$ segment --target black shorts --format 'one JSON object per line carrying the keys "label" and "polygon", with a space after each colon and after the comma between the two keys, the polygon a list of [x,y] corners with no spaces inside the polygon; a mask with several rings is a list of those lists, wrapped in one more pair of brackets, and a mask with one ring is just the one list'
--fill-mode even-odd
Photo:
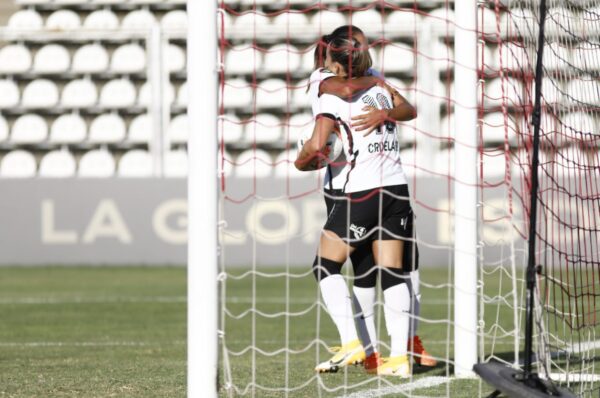
{"label": "black shorts", "polygon": [[413,233],[414,215],[410,205],[408,187],[407,185],[397,185],[346,194],[328,198],[333,200],[333,205],[328,207],[328,217],[323,229],[333,231],[348,244],[354,248],[373,240],[413,240]]}

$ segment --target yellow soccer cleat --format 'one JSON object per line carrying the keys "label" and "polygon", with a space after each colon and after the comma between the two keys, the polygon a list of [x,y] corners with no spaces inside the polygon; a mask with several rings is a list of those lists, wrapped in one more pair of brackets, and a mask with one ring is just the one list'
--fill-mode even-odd
{"label": "yellow soccer cleat", "polygon": [[336,353],[330,360],[320,363],[314,370],[320,373],[335,373],[341,368],[350,365],[362,364],[366,356],[363,348],[359,340],[357,339],[341,347],[331,350]]}
{"label": "yellow soccer cleat", "polygon": [[411,374],[410,364],[407,355],[393,357],[383,358],[383,363],[375,369],[367,372],[371,373],[375,373],[379,375],[386,376],[395,376],[405,378],[409,378]]}

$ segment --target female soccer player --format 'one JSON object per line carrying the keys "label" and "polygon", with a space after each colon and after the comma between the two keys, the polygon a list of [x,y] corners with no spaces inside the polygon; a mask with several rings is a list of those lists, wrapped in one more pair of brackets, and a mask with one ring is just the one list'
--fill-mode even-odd
{"label": "female soccer player", "polygon": [[[329,135],[339,129],[348,163],[336,178],[343,178],[342,192],[345,197],[334,202],[323,231],[317,255],[314,262],[314,271],[317,278],[328,310],[342,334],[343,351],[350,357],[355,356],[358,348],[350,344],[357,335],[347,317],[352,311],[346,285],[340,274],[341,267],[349,254],[367,242],[372,242],[372,251],[376,263],[382,266],[381,283],[385,300],[384,311],[387,328],[391,338],[391,355],[380,365],[370,371],[386,375],[410,376],[410,368],[407,353],[410,301],[410,295],[403,270],[404,262],[404,241],[413,239],[413,216],[408,197],[408,188],[399,157],[399,147],[395,123],[388,123],[375,134],[365,135],[359,133],[351,126],[352,118],[363,111],[364,103],[381,110],[391,111],[391,97],[384,88],[376,86],[356,95],[347,101],[329,94],[322,94],[319,100],[317,120],[313,134],[301,150],[295,163],[299,170],[309,170],[318,168],[321,161],[319,154],[324,148]],[[351,36],[332,38],[328,48],[329,69],[340,77],[364,76],[372,64],[367,50]]]}
{"label": "female soccer player", "polygon": [[[329,35],[324,36],[315,50],[315,69],[310,78],[309,94],[313,107],[315,117],[320,111],[314,107],[319,103],[319,94],[332,94],[346,99],[358,92],[372,87],[377,84],[384,85],[392,97],[394,109],[381,109],[369,106],[363,108],[367,113],[353,117],[354,130],[369,134],[391,120],[400,121],[412,120],[416,115],[414,109],[394,88],[384,84],[379,73],[371,68],[367,69],[366,76],[353,79],[342,78],[323,68],[328,42],[338,35],[352,35],[364,48],[368,48],[367,38],[358,27],[347,25],[338,28]],[[376,274],[370,243],[358,247],[350,256],[354,271],[353,301],[358,331],[366,353],[364,365],[368,371],[376,368],[381,362],[377,349],[374,315],[374,306],[376,298]],[[417,244],[413,240],[405,242],[404,261],[405,270],[411,274],[407,282],[413,297],[411,308],[413,315],[411,319],[409,350],[413,352],[415,362],[424,366],[435,366],[437,362],[431,355],[426,352],[416,332],[420,304],[418,258]],[[321,372],[334,371],[345,364],[339,361],[346,356],[347,364],[360,361],[365,356],[362,352],[362,348],[352,333],[344,333],[346,322],[338,318],[337,324],[342,340],[342,350],[329,360],[318,365],[316,369]],[[343,182],[341,178],[334,178],[342,173],[344,164],[328,164],[325,179],[325,199],[328,215],[331,211],[335,202],[333,198],[340,195]],[[345,356],[347,351],[359,352],[355,355]]]}

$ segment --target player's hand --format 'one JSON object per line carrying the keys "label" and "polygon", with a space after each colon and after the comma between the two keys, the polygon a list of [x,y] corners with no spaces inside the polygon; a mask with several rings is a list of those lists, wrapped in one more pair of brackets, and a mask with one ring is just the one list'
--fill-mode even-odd
{"label": "player's hand", "polygon": [[380,126],[387,121],[391,120],[388,115],[388,110],[383,110],[379,109],[369,106],[365,106],[362,110],[368,113],[352,117],[352,127],[357,131],[367,131],[362,135],[366,137],[370,134]]}

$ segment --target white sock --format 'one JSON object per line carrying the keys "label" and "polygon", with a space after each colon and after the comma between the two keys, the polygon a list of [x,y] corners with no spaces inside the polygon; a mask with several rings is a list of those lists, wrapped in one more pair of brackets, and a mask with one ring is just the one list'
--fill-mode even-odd
{"label": "white sock", "polygon": [[354,323],[354,319],[351,300],[347,285],[342,275],[336,274],[322,279],[319,283],[320,288],[324,303],[330,315],[338,330],[340,336],[341,344],[344,345],[354,340],[358,339]]}
{"label": "white sock", "polygon": [[385,302],[384,305],[384,311],[386,323],[386,327],[391,339],[391,351],[390,356],[394,357],[408,354],[407,353],[410,302],[410,294],[406,283],[402,283],[386,289],[383,293]]}
{"label": "white sock", "polygon": [[410,272],[410,277],[407,281],[411,295],[412,302],[411,303],[411,313],[409,333],[409,337],[413,337],[417,335],[418,322],[418,318],[420,315],[420,302],[421,298],[420,289],[420,279],[419,270],[417,270]]}
{"label": "white sock", "polygon": [[353,292],[356,326],[363,346],[367,355],[368,356],[377,351],[377,337],[374,319],[374,309],[376,297],[376,287],[365,288],[353,286]]}

